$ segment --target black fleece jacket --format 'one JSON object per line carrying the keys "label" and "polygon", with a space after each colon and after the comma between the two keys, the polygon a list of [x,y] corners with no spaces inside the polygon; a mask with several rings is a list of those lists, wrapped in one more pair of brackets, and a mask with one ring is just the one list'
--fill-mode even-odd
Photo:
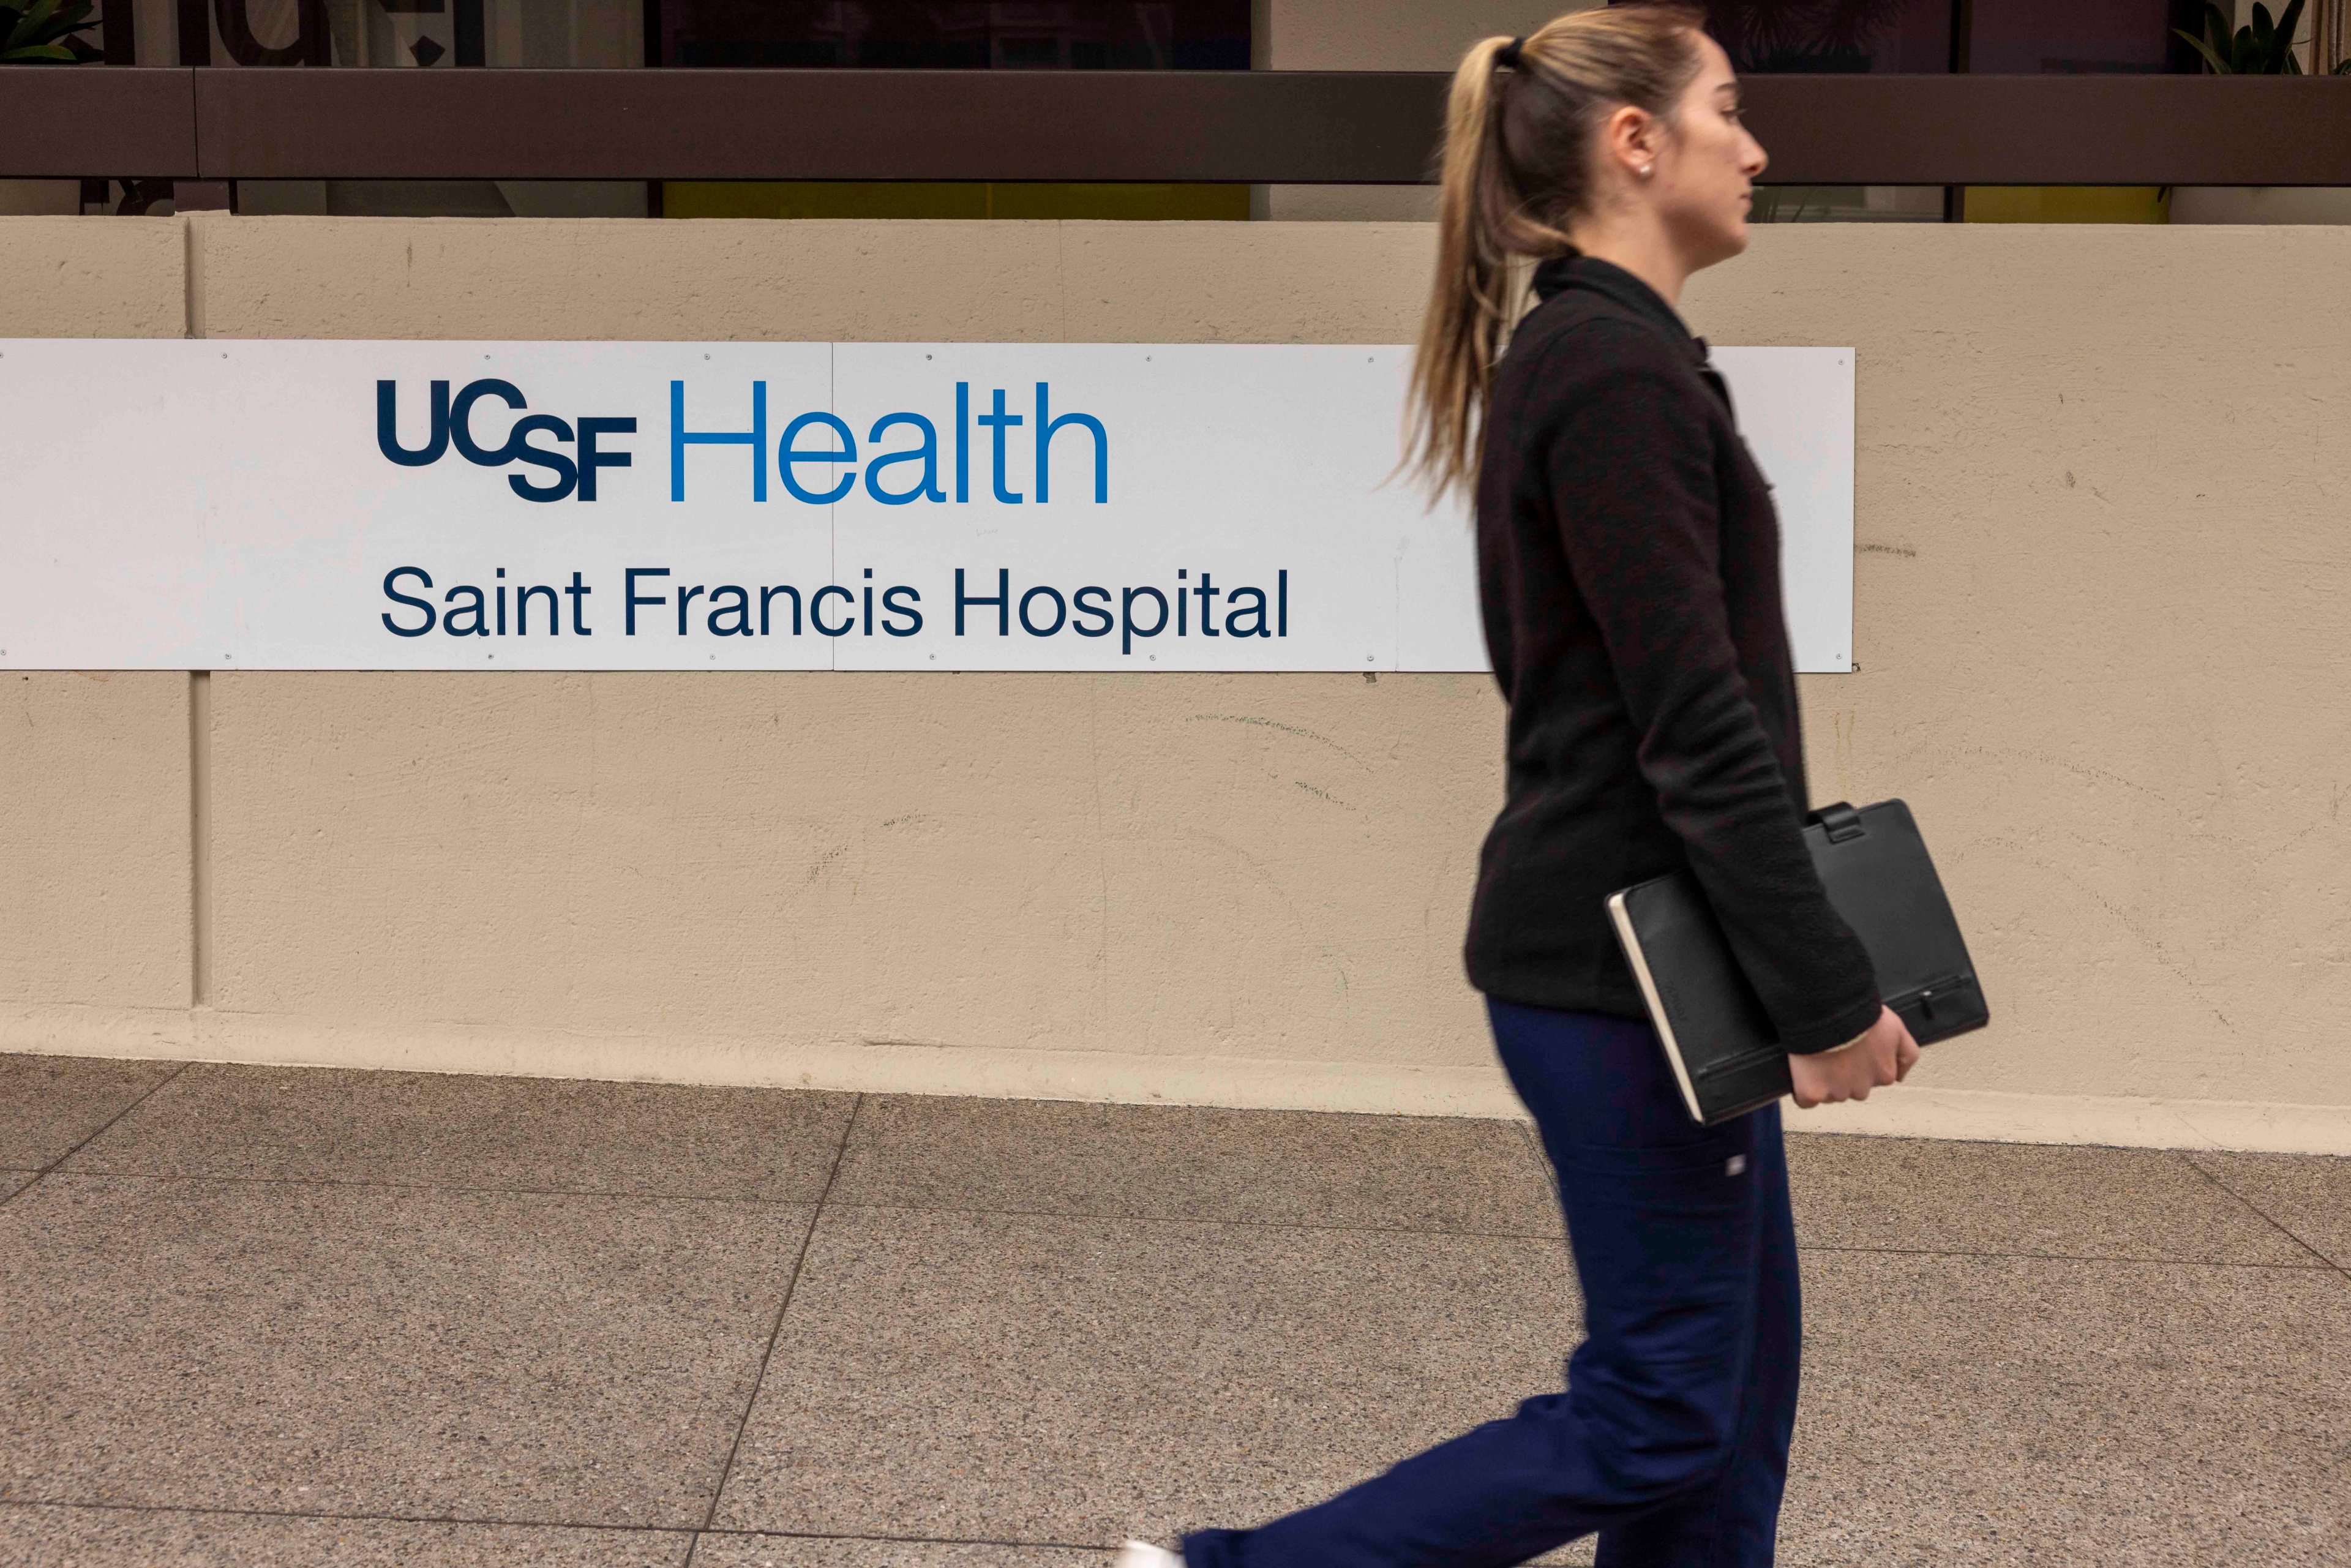
{"label": "black fleece jacket", "polygon": [[1604,906],[1613,892],[1685,864],[1697,875],[1788,1051],[1802,1053],[1834,1047],[1864,1031],[1878,1015],[1878,988],[1865,951],[1829,903],[1800,836],[1806,808],[1797,694],[1781,593],[1779,530],[1768,485],[1736,429],[1727,388],[1670,306],[1633,275],[1603,261],[1573,256],[1547,263],[1535,275],[1540,303],[1520,323],[1498,367],[1485,426],[1477,509],[1484,630],[1508,709],[1506,801],[1484,844],[1466,951],[1472,983],[1504,1001],[1641,1018],[1646,1010]]}

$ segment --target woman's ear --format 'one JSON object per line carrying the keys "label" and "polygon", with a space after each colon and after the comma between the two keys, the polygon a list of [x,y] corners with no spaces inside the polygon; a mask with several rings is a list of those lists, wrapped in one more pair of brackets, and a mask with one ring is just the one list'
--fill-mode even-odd
{"label": "woman's ear", "polygon": [[1603,155],[1635,180],[1646,179],[1653,172],[1659,150],[1659,124],[1656,117],[1636,107],[1624,104],[1613,111],[1602,128],[1599,148]]}

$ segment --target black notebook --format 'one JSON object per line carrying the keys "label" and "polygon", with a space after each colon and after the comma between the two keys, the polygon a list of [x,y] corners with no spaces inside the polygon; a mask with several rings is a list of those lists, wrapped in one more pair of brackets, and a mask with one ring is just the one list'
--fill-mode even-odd
{"label": "black notebook", "polygon": [[[1609,900],[1610,914],[1690,1113],[1710,1125],[1752,1111],[1791,1092],[1786,1054],[1695,877],[1685,869],[1623,890]],[[1842,802],[1815,811],[1803,835],[1832,904],[1859,937],[1873,961],[1882,995],[1922,1046],[1986,1025],[1989,1012],[1962,936],[1923,840],[1905,802],[1896,799],[1857,810]]]}

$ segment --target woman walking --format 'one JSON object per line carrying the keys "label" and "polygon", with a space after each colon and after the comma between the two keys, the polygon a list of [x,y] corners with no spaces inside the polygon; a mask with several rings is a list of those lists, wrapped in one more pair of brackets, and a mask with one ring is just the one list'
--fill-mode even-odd
{"label": "woman walking", "polygon": [[[1471,49],[1453,80],[1444,166],[1438,272],[1416,365],[1416,461],[1436,490],[1465,486],[1475,495],[1485,636],[1508,709],[1506,801],[1484,844],[1466,950],[1504,1066],[1537,1123],[1557,1173],[1587,1318],[1567,1385],[1318,1506],[1249,1531],[1205,1530],[1183,1542],[1186,1568],[1501,1568],[1596,1531],[1601,1568],[1744,1568],[1771,1563],[1796,1404],[1801,1333],[1796,1250],[1776,1106],[1709,1129],[1687,1116],[1604,909],[1609,894],[1683,865],[1696,873],[1787,1049],[1799,1104],[1860,1099],[1906,1074],[1918,1049],[1880,998],[1866,953],[1828,902],[1800,836],[1806,809],[1795,685],[1781,596],[1778,529],[1767,485],[1737,432],[1726,388],[1675,311],[1686,278],[1743,250],[1751,185],[1766,156],[1740,121],[1736,77],[1694,11],[1620,5],[1568,15],[1523,39],[1490,38]],[[1534,261],[1532,308],[1512,327],[1512,265]],[[1120,1568],[1174,1568],[1174,1554],[1135,1542]]]}

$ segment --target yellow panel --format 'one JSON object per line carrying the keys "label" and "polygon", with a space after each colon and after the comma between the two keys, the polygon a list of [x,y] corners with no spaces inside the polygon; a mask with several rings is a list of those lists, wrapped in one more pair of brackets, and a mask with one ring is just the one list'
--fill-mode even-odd
{"label": "yellow panel", "polygon": [[987,216],[987,186],[978,183],[924,182],[666,182],[663,188],[663,210],[665,216],[687,218],[980,218]]}
{"label": "yellow panel", "polygon": [[1001,183],[992,186],[990,216],[1000,218],[1247,221],[1249,215],[1249,187],[1239,184],[1176,183]]}
{"label": "yellow panel", "polygon": [[1971,186],[1965,189],[1963,216],[1967,222],[2022,223],[2157,224],[2169,221],[2169,187],[2146,186],[2083,186],[2063,187],[2011,186]]}
{"label": "yellow panel", "polygon": [[731,217],[862,219],[1007,218],[1011,219],[1244,220],[1249,217],[1249,187],[1239,184],[898,182],[667,182],[664,187],[664,215],[692,218]]}

